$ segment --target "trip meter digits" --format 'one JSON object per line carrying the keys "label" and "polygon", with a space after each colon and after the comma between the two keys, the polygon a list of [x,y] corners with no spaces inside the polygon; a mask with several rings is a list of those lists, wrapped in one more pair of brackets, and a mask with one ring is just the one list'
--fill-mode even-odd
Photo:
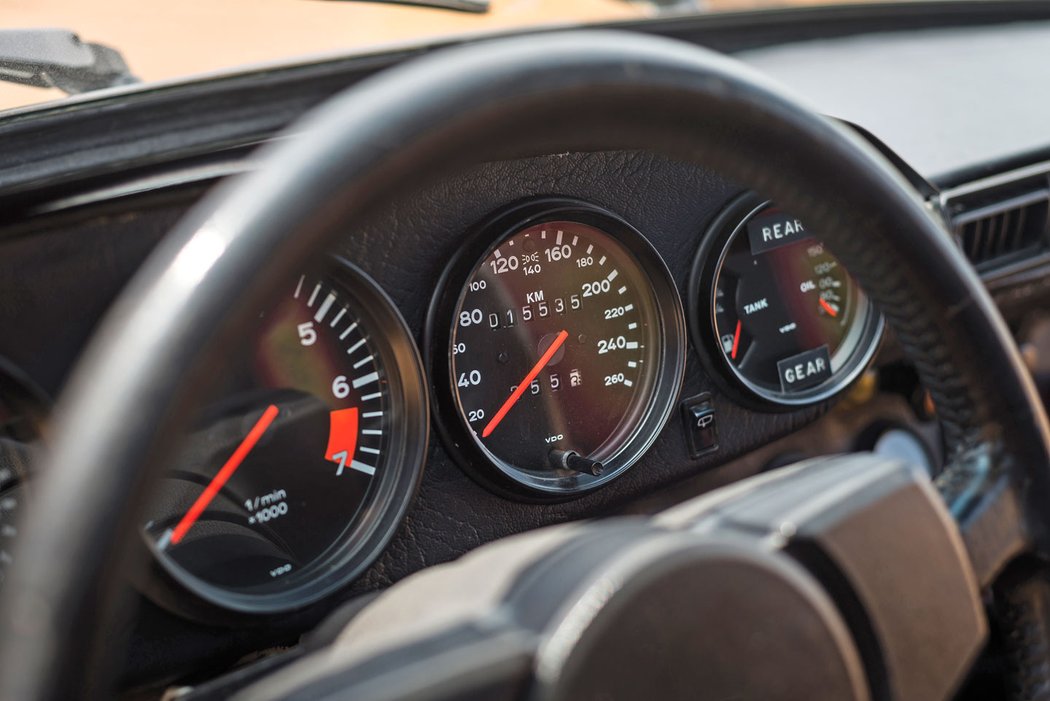
{"label": "trip meter digits", "polygon": [[667,270],[643,237],[615,215],[581,203],[545,201],[515,208],[482,229],[480,255],[476,248],[454,267],[446,290],[431,315],[432,359],[437,359],[434,376],[446,378],[438,396],[446,396],[451,419],[444,425],[465,464],[488,485],[504,490],[562,496],[595,488],[631,466],[652,441],[665,420],[682,375],[683,350],[681,309]]}
{"label": "trip meter digits", "polygon": [[[149,511],[142,531],[166,574],[210,604],[245,613],[268,613],[301,607],[335,590],[367,566],[391,536],[415,490],[425,451],[427,432],[427,406],[421,368],[409,333],[389,300],[361,271],[337,260],[327,273],[299,275],[273,306],[260,311],[245,352],[236,356],[220,395],[200,413]],[[187,599],[176,595],[161,603]]]}
{"label": "trip meter digits", "polygon": [[702,246],[694,274],[691,304],[697,329],[709,329],[698,334],[698,347],[717,358],[741,387],[770,404],[797,405],[822,401],[843,388],[863,370],[875,350],[882,321],[853,278],[799,219],[771,204],[748,198],[723,214]]}

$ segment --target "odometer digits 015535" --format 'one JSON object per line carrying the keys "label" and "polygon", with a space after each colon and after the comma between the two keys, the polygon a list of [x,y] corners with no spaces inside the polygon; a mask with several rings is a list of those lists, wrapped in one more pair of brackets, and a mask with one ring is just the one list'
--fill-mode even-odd
{"label": "odometer digits 015535", "polygon": [[653,439],[665,420],[682,375],[683,355],[681,307],[666,268],[645,239],[618,217],[585,204],[547,201],[513,209],[482,230],[485,251],[454,272],[446,291],[444,310],[433,314],[432,322],[445,327],[430,352],[447,354],[447,365],[438,372],[447,379],[446,392],[454,414],[453,441],[469,465],[487,470],[486,481],[558,496],[585,491],[604,483],[633,464]]}

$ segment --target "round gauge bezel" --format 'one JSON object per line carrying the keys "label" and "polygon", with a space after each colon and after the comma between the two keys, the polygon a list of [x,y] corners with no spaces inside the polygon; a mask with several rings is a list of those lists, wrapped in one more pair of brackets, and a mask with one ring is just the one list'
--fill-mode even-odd
{"label": "round gauge bezel", "polygon": [[[880,346],[884,325],[883,316],[865,295],[863,318],[857,317],[847,332],[847,338],[853,347],[848,350],[845,362],[832,372],[832,376],[817,386],[796,392],[775,391],[752,382],[727,360],[719,342],[715,307],[718,281],[729,248],[751,219],[775,203],[754,193],[745,193],[730,203],[715,219],[705,232],[695,256],[689,281],[687,306],[693,344],[706,369],[724,391],[743,405],[760,410],[787,411],[826,402],[841,393],[865,371]],[[844,353],[840,348],[836,356]]]}
{"label": "round gauge bezel", "polygon": [[12,411],[20,415],[28,424],[19,430],[25,432],[14,437],[20,440],[34,440],[44,435],[48,418],[53,404],[49,395],[24,371],[6,357],[0,355],[0,401],[9,406]]}
{"label": "round gauge bezel", "polygon": [[[619,216],[606,209],[581,200],[551,197],[518,202],[498,211],[473,228],[443,274],[428,311],[424,344],[425,363],[430,375],[432,402],[439,432],[451,456],[477,483],[502,496],[522,501],[547,502],[576,498],[605,485],[634,465],[651,446],[672,414],[684,376],[686,349],[685,319],[680,297],[666,264],[644,235]],[[545,478],[523,470],[499,458],[476,440],[458,404],[450,352],[455,325],[455,312],[463,298],[468,278],[496,248],[509,238],[527,228],[552,221],[569,221],[593,227],[615,240],[631,256],[648,283],[644,294],[650,295],[656,317],[653,321],[655,336],[663,345],[654,355],[658,362],[650,380],[650,397],[620,447],[608,458],[603,460],[604,472],[599,476],[580,474]]]}
{"label": "round gauge bezel", "polygon": [[[24,512],[32,490],[33,467],[32,454],[28,452],[34,444],[42,440],[47,430],[47,422],[51,411],[52,403],[46,392],[16,365],[5,357],[0,356],[0,402],[18,421],[0,435],[26,445],[27,453],[24,460],[16,459],[10,461],[0,476],[0,499],[16,498],[12,516],[17,521]],[[14,566],[11,560],[0,564],[0,586],[5,578],[3,573],[4,569]],[[16,548],[18,536],[17,532],[9,535],[0,535],[0,538],[12,538]],[[0,554],[7,555],[12,554],[0,543]]]}
{"label": "round gauge bezel", "polygon": [[423,367],[413,336],[392,300],[373,279],[356,266],[339,256],[329,256],[326,264],[314,271],[353,300],[363,326],[371,331],[370,339],[382,356],[387,379],[391,414],[397,415],[398,437],[391,437],[388,456],[382,470],[376,470],[380,481],[370,488],[359,517],[338,536],[338,541],[305,571],[315,576],[296,579],[287,590],[257,594],[231,591],[201,579],[158,552],[155,545],[143,530],[141,543],[150,551],[150,568],[135,580],[152,601],[182,616],[209,623],[237,624],[266,621],[268,616],[298,612],[327,599],[350,584],[376,560],[390,542],[418,491],[428,450],[429,428],[429,400]]}

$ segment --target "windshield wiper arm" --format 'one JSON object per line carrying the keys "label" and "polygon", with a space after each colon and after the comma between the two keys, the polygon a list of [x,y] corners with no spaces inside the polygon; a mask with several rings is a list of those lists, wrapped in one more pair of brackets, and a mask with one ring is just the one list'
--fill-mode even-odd
{"label": "windshield wiper arm", "polygon": [[121,54],[112,48],[100,44],[84,42],[73,32],[60,29],[34,29],[30,30],[0,30],[0,81],[45,88],[58,88],[69,95],[140,82],[129,69]]}
{"label": "windshield wiper arm", "polygon": [[[490,9],[490,0],[359,0],[357,1],[383,2],[391,4],[410,5],[449,10],[478,13],[487,13]],[[334,0],[344,2],[349,0]]]}

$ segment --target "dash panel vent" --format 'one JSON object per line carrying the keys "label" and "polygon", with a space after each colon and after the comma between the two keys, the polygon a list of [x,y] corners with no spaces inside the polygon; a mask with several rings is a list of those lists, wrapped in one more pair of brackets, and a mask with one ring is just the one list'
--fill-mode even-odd
{"label": "dash panel vent", "polygon": [[1004,265],[1046,248],[1048,239],[1048,213],[1050,209],[1050,190],[1043,179],[1041,182],[1013,183],[1004,186],[957,195],[947,202],[953,230],[961,248],[975,266],[985,268]]}

